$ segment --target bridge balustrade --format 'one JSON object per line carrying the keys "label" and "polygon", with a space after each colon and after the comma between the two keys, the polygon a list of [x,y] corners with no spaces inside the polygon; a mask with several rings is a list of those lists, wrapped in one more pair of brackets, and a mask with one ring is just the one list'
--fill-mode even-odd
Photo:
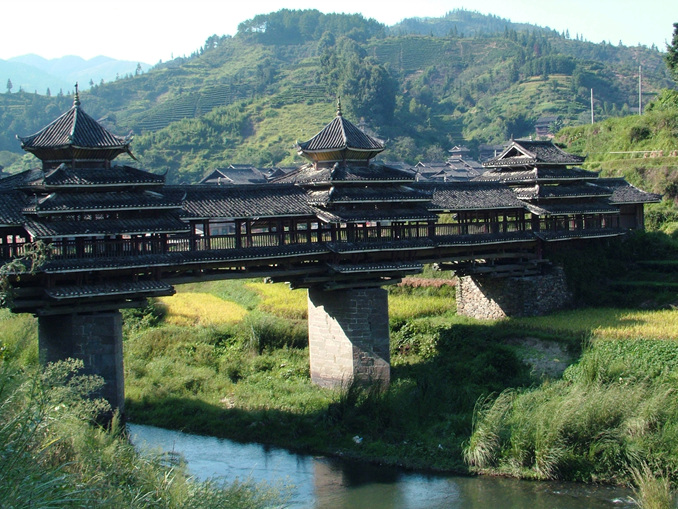
{"label": "bridge balustrade", "polygon": [[[448,237],[465,235],[493,235],[526,230],[526,223],[520,219],[497,221],[466,221],[451,223],[425,223],[409,224],[394,222],[386,224],[344,224],[335,228],[325,224],[311,230],[304,226],[296,229],[252,231],[245,233],[233,233],[207,236],[191,234],[133,236],[129,238],[75,238],[55,240],[48,243],[50,247],[49,257],[56,259],[121,257],[210,250],[226,250],[312,243],[341,242],[351,243],[397,241],[401,239]],[[541,218],[532,226],[544,231],[578,231],[611,228],[617,228],[619,223],[617,216],[586,215],[577,217]],[[7,242],[0,245],[0,256],[6,260],[25,255],[25,242]]]}

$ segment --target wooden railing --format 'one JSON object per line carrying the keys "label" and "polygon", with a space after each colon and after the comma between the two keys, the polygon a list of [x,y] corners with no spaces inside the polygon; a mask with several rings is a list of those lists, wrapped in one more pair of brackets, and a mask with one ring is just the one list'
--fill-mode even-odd
{"label": "wooden railing", "polygon": [[[49,257],[53,259],[98,258],[110,258],[211,250],[228,250],[314,243],[352,243],[395,242],[402,240],[444,237],[476,235],[495,235],[532,229],[523,221],[498,221],[440,224],[390,224],[386,226],[362,225],[345,225],[334,230],[324,228],[277,231],[256,231],[239,235],[234,234],[203,236],[192,235],[135,236],[131,238],[111,238],[58,240],[49,243]],[[550,219],[539,223],[540,231],[578,231],[617,227],[616,218],[601,218],[597,217],[586,217],[577,223],[570,219],[565,222]],[[23,256],[26,242],[16,242],[0,244],[0,256],[5,260]]]}

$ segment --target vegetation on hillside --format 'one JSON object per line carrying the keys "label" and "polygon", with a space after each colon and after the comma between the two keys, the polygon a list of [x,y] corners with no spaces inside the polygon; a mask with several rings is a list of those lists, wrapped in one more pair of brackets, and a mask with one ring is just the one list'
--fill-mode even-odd
{"label": "vegetation on hillside", "polygon": [[[169,182],[195,182],[215,167],[239,162],[261,166],[298,164],[294,141],[308,139],[333,117],[335,97],[341,96],[346,115],[356,122],[362,118],[382,138],[388,141],[384,159],[409,161],[443,159],[451,145],[466,144],[474,151],[481,143],[501,143],[510,138],[531,135],[536,120],[543,115],[560,116],[560,125],[575,125],[586,121],[591,87],[596,91],[596,118],[624,115],[636,104],[637,68],[642,64],[644,90],[651,95],[671,84],[659,50],[589,43],[549,30],[517,25],[478,14],[455,11],[439,22],[454,22],[457,31],[417,30],[400,27],[392,30],[360,16],[284,9],[243,22],[234,37],[213,35],[190,58],[178,58],[139,75],[96,86],[81,94],[84,108],[116,133],[137,132],[134,150],[144,168],[168,174]],[[68,107],[68,98],[21,93],[0,94],[0,131],[0,151],[20,152],[14,134],[30,135]],[[24,167],[28,162],[5,155],[10,172]],[[485,23],[484,32],[473,28]]]}

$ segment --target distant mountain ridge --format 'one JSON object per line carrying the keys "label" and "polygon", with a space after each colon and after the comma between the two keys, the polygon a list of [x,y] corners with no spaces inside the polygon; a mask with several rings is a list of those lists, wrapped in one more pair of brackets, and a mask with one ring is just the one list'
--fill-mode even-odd
{"label": "distant mountain ridge", "polygon": [[103,81],[108,82],[140,72],[146,72],[152,66],[141,62],[123,61],[104,56],[98,56],[87,60],[78,56],[66,56],[54,59],[47,59],[34,54],[29,54],[0,61],[0,84],[6,92],[6,85],[10,79],[13,93],[22,90],[28,92],[35,92],[45,95],[49,89],[51,94],[56,96],[59,92],[70,93],[77,81],[81,89],[88,89],[91,84],[99,84]]}
{"label": "distant mountain ridge", "polygon": [[419,17],[407,18],[388,28],[391,35],[415,34],[442,37],[453,35],[470,37],[500,33],[506,30],[534,30],[557,33],[550,28],[526,23],[517,23],[495,15],[486,15],[478,12],[461,9],[457,9],[447,12],[443,17]]}
{"label": "distant mountain ridge", "polygon": [[[143,168],[168,175],[168,182],[196,182],[214,169],[238,163],[267,167],[299,164],[295,142],[309,138],[334,116],[337,95],[341,97],[343,113],[389,142],[383,158],[408,163],[445,160],[450,146],[465,145],[476,158],[486,144],[498,145],[513,137],[548,136],[536,130],[539,124],[548,131],[591,122],[591,90],[595,91],[595,120],[629,115],[640,101],[646,106],[661,89],[676,86],[669,76],[661,52],[654,48],[592,43],[547,29],[513,24],[495,16],[454,11],[443,19],[418,19],[420,33],[412,33],[404,20],[399,30],[356,15],[323,14],[316,10],[281,10],[242,22],[235,36],[210,36],[195,54],[155,65],[150,71],[135,75],[136,64],[119,78],[85,90],[90,79],[78,80],[83,86],[80,98],[87,112],[115,133],[135,132],[134,153]],[[13,93],[0,93],[0,158],[10,172],[22,166],[20,145],[13,135],[27,135],[41,128],[71,106],[73,97],[19,92],[15,82]],[[642,98],[639,94],[638,68],[642,65]]]}

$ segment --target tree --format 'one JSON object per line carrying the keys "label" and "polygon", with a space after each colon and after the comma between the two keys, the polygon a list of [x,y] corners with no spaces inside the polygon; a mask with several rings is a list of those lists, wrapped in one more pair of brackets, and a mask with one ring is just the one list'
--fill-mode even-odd
{"label": "tree", "polygon": [[667,52],[664,58],[670,73],[673,76],[674,80],[678,81],[678,23],[674,23],[673,26],[674,28],[672,40],[671,44],[667,44]]}
{"label": "tree", "polygon": [[13,86],[11,79],[8,78],[6,88],[7,86],[7,93],[11,93]]}

